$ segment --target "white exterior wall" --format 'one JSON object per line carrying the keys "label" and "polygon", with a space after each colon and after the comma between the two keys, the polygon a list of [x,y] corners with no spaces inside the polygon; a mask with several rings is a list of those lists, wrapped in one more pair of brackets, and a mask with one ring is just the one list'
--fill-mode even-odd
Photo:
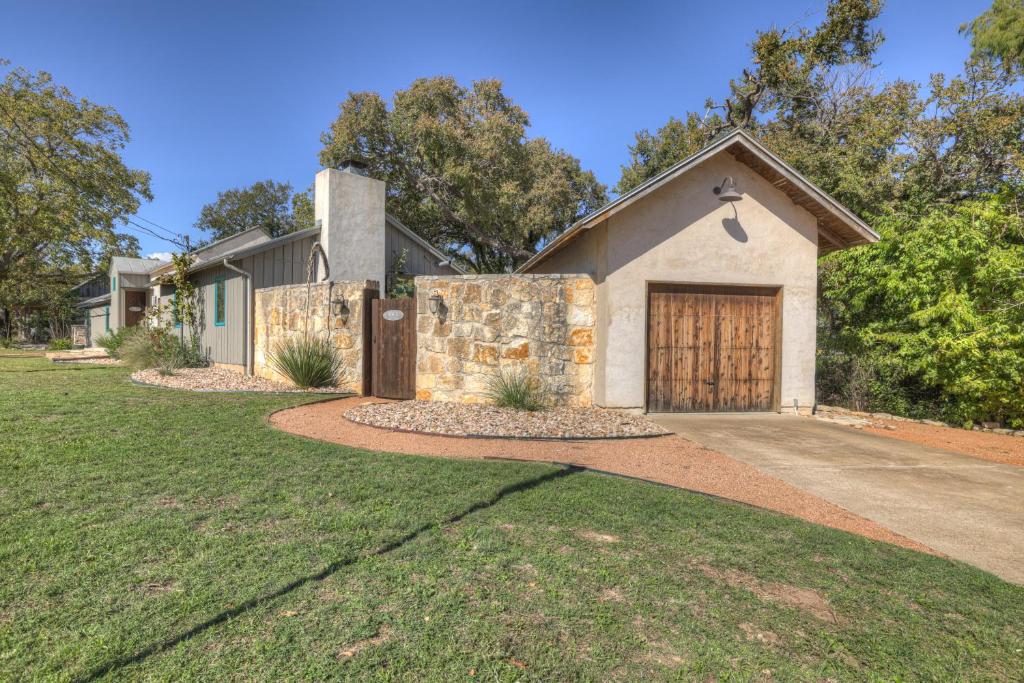
{"label": "white exterior wall", "polygon": [[[781,409],[791,410],[795,398],[803,408],[813,405],[816,349],[817,219],[748,167],[723,152],[616,213],[537,265],[530,272],[590,273],[597,284],[597,328],[594,403],[611,408],[645,409],[647,284],[661,282],[697,284],[774,286],[782,288]],[[720,202],[711,190],[726,176],[732,176],[744,198],[734,204]]]}

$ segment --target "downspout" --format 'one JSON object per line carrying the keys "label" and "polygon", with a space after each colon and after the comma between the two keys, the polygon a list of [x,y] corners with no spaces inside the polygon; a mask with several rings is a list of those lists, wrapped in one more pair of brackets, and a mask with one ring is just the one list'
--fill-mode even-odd
{"label": "downspout", "polygon": [[246,279],[246,290],[244,314],[245,346],[245,376],[252,376],[254,371],[253,364],[253,355],[252,322],[253,312],[252,279],[250,273],[230,264],[227,258],[223,258],[222,265],[227,269],[239,274]]}

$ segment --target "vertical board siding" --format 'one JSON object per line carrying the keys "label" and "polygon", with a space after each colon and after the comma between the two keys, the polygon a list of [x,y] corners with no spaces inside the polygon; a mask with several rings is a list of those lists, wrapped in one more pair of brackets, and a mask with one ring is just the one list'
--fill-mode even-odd
{"label": "vertical board siding", "polygon": [[386,258],[385,267],[387,273],[391,273],[396,262],[404,250],[407,254],[405,269],[407,275],[445,275],[454,274],[458,272],[449,266],[439,266],[438,264],[442,259],[403,232],[388,223],[385,229],[385,250]]}
{"label": "vertical board siding", "polygon": [[[222,266],[201,271],[190,277],[196,288],[197,294],[197,322],[201,347],[212,362],[237,365],[242,365],[245,361],[245,279],[240,275]],[[224,279],[225,293],[225,324],[221,326],[215,325],[215,283],[220,278]]]}
{"label": "vertical board siding", "polygon": [[[304,284],[307,279],[307,269],[309,256],[315,240],[312,235],[271,249],[248,256],[242,259],[240,267],[252,275],[254,289],[294,284]],[[313,272],[313,282],[320,280],[320,259],[316,260]]]}

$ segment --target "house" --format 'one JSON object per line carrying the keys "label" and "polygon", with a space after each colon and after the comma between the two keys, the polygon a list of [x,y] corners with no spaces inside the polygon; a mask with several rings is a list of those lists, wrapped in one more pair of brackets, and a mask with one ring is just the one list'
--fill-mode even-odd
{"label": "house", "polygon": [[736,130],[579,221],[529,260],[517,272],[527,274],[586,273],[596,286],[593,403],[600,406],[656,412],[798,410],[810,408],[815,400],[817,259],[821,254],[879,240],[879,236],[862,221],[747,134]]}
{"label": "house", "polygon": [[144,309],[147,305],[147,294],[149,286],[149,271],[161,264],[160,260],[117,256],[111,258],[105,282],[97,288],[105,292],[79,302],[76,307],[85,311],[86,341],[88,346],[95,346],[96,339],[114,332],[123,327],[135,325],[142,319]]}
{"label": "house", "polygon": [[[449,263],[449,258],[385,211],[385,182],[367,177],[361,165],[350,161],[338,169],[326,169],[317,174],[315,184],[315,211],[316,227],[272,238],[260,229],[247,230],[194,251],[188,277],[197,290],[198,330],[201,348],[214,365],[249,373],[253,370],[253,309],[256,292],[274,287],[303,284],[328,279],[385,282],[401,261],[406,275],[456,274],[460,271]],[[103,334],[140,323],[145,307],[174,302],[173,265],[147,259],[113,258],[110,269],[111,293],[81,303],[88,312],[90,346]],[[174,326],[186,335],[179,321]]]}

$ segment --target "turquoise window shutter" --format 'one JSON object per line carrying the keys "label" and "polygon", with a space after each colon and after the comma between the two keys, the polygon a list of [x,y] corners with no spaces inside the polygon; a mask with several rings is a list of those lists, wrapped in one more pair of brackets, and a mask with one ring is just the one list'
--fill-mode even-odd
{"label": "turquoise window shutter", "polygon": [[224,276],[219,276],[214,279],[214,324],[219,327],[226,325],[226,285]]}

